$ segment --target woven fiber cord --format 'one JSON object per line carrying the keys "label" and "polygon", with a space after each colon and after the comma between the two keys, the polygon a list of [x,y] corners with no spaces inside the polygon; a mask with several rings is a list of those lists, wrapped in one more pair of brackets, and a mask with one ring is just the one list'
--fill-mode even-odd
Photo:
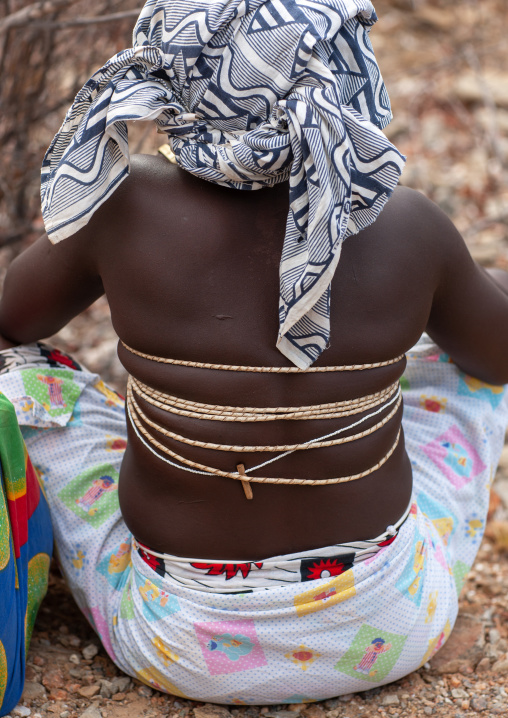
{"label": "woven fiber cord", "polygon": [[[128,399],[129,403],[136,415],[146,424],[165,436],[185,444],[213,450],[243,452],[290,452],[337,445],[351,442],[372,434],[386,424],[396,413],[403,400],[399,391],[397,395],[397,400],[391,411],[380,421],[363,431],[349,436],[327,441],[318,440],[296,444],[284,445],[235,445],[219,444],[191,439],[175,433],[163,427],[149,418],[141,408],[135,398],[132,384],[129,382]],[[391,387],[390,398],[397,392],[398,382]],[[221,421],[237,421],[225,417]],[[266,420],[262,414],[257,421]],[[341,431],[346,430],[350,427],[343,427]],[[383,402],[378,402],[377,406]]]}
{"label": "woven fiber cord", "polygon": [[[353,475],[328,479],[295,479],[264,477],[254,477],[236,472],[227,472],[192,461],[178,454],[162,444],[149,433],[136,413],[136,406],[132,400],[132,389],[128,386],[127,401],[128,415],[134,426],[139,437],[144,436],[149,443],[164,453],[174,458],[183,464],[206,474],[211,474],[245,482],[280,484],[291,485],[327,485],[344,483],[362,478],[372,473],[382,466],[392,455],[399,443],[401,432],[400,427],[394,443],[385,456],[373,466],[362,472]],[[256,466],[249,470],[255,470]],[[165,458],[158,456],[163,460]]]}
{"label": "woven fiber cord", "polygon": [[123,347],[131,353],[140,357],[159,363],[192,367],[197,368],[242,372],[267,373],[320,373],[364,370],[377,368],[391,365],[396,363],[403,359],[403,354],[393,359],[375,363],[317,367],[309,367],[306,369],[300,369],[296,367],[280,367],[246,366],[206,363],[172,359],[154,356],[134,349],[121,340],[120,340]]}
{"label": "woven fiber cord", "polygon": [[357,399],[304,407],[270,407],[266,408],[252,407],[233,407],[221,405],[210,405],[181,399],[154,389],[130,376],[128,381],[134,392],[150,404],[170,413],[201,419],[216,421],[255,422],[261,422],[281,420],[301,420],[337,418],[354,415],[378,406],[393,395],[398,390],[398,382],[395,382],[386,389]]}

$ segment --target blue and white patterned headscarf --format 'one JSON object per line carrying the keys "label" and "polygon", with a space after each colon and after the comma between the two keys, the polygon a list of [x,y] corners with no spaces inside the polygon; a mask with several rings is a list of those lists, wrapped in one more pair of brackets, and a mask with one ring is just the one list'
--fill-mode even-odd
{"label": "blue and white patterned headscarf", "polygon": [[82,228],[130,171],[126,120],[154,120],[160,130],[166,132],[180,166],[195,175],[219,184],[240,189],[257,189],[289,179],[290,205],[280,268],[279,350],[302,370],[312,364],[329,343],[330,283],[337,265],[343,239],[373,223],[396,185],[405,160],[380,130],[391,120],[390,104],[367,33],[377,18],[369,0],[147,0],[133,32],[133,47],[114,56],[87,82],[77,96],[43,161],[41,190],[44,221],[49,238],[56,243]]}

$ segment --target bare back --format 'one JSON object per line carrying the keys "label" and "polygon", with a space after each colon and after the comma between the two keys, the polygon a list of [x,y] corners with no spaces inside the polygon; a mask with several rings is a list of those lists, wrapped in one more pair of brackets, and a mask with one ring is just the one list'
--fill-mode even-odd
{"label": "bare back", "polygon": [[[202,362],[265,366],[290,366],[275,347],[277,333],[278,269],[288,207],[288,191],[285,185],[256,192],[235,191],[200,181],[159,157],[135,157],[131,176],[83,230],[57,247],[39,246],[39,262],[53,256],[53,285],[45,292],[46,310],[37,319],[36,296],[31,297],[32,324],[28,336],[14,329],[24,311],[9,301],[9,286],[0,311],[0,329],[10,338],[27,341],[47,335],[105,291],[110,304],[113,324],[120,338],[133,348],[157,356]],[[466,369],[489,381],[506,381],[496,356],[508,341],[508,297],[473,264],[465,248],[439,212],[416,193],[398,189],[374,225],[346,241],[332,286],[331,343],[315,366],[381,362],[404,354],[427,328]],[[120,502],[126,523],[139,540],[157,550],[189,557],[246,560],[376,536],[401,516],[411,496],[411,469],[402,441],[384,466],[359,480],[330,486],[280,486],[254,483],[254,500],[247,501],[239,483],[227,478],[202,476],[172,468],[148,452],[131,430],[121,473]],[[360,397],[385,388],[402,376],[405,361],[366,371],[298,374],[259,374],[163,365],[136,356],[120,346],[119,357],[130,374],[159,390],[194,401],[235,406],[305,406]],[[206,421],[171,415],[146,404],[146,414],[173,432],[210,442],[245,445],[269,445],[305,442],[349,423],[347,419],[238,424]],[[400,427],[401,409],[381,429],[360,440],[342,445],[296,452],[269,466],[271,476],[321,479],[358,473],[377,463],[393,445]],[[233,472],[238,462],[250,467],[273,455],[268,453],[222,452],[164,441],[194,461]],[[466,316],[479,304],[504,327],[504,338],[484,338],[494,332],[480,321],[459,332]],[[471,308],[449,276],[454,266],[474,293]],[[483,343],[483,352],[468,348],[475,338]],[[267,468],[252,475],[266,475]]]}

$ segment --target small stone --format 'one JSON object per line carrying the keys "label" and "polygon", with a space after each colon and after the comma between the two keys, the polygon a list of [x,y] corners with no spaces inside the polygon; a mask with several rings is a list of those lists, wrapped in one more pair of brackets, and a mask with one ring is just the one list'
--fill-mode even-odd
{"label": "small stone", "polygon": [[149,687],[145,685],[141,685],[138,689],[138,694],[143,697],[151,697],[153,693],[153,690]]}
{"label": "small stone", "polygon": [[458,618],[453,631],[445,646],[433,657],[431,662],[432,668],[440,674],[466,672],[482,658],[484,654],[483,648],[485,644],[484,627],[480,620],[473,616],[464,613]]}
{"label": "small stone", "polygon": [[433,708],[429,706],[426,706],[422,709],[426,716],[427,715],[429,716],[433,714]]}
{"label": "small stone", "polygon": [[55,689],[50,692],[49,697],[52,700],[58,701],[62,701],[66,699],[67,697],[67,691],[59,688],[60,689]]}
{"label": "small stone", "polygon": [[337,708],[339,704],[339,700],[338,698],[334,698],[328,700],[324,702],[324,706],[329,710],[333,710]]}
{"label": "small stone", "polygon": [[36,682],[29,681],[25,681],[24,689],[22,696],[23,700],[28,701],[39,699],[46,699],[46,690],[40,683]]}
{"label": "small stone", "polygon": [[397,694],[387,694],[383,697],[381,705],[386,706],[400,705],[399,704],[400,702],[398,697]]}
{"label": "small stone", "polygon": [[90,644],[88,645],[82,649],[82,653],[83,657],[87,660],[91,660],[92,659],[97,655],[99,651],[98,647],[94,644]]}
{"label": "small stone", "polygon": [[11,714],[15,716],[19,716],[23,718],[26,718],[31,715],[31,711],[29,708],[22,705],[18,705],[12,709]]}
{"label": "small stone", "polygon": [[505,715],[506,717],[507,710],[506,706],[501,705],[497,704],[495,704],[490,707],[490,713],[497,715]]}
{"label": "small stone", "polygon": [[479,712],[483,711],[487,709],[488,705],[487,701],[485,697],[481,696],[482,697],[476,697],[472,698],[471,703],[471,707],[474,711]]}
{"label": "small stone", "polygon": [[39,669],[37,669],[30,665],[27,665],[25,669],[25,680],[38,682],[40,679],[40,673]]}
{"label": "small stone", "polygon": [[496,628],[490,628],[489,631],[489,639],[490,643],[494,645],[498,643],[501,638],[500,633]]}
{"label": "small stone", "polygon": [[498,660],[501,654],[497,647],[491,644],[488,644],[485,651],[485,656],[494,661]]}
{"label": "small stone", "polygon": [[503,659],[496,661],[492,667],[492,671],[499,674],[503,675],[507,673],[508,673],[508,659],[504,658]]}
{"label": "small stone", "polygon": [[33,659],[33,663],[38,666],[44,666],[45,664],[45,659],[40,656],[36,655],[35,655]]}
{"label": "small stone", "polygon": [[69,658],[69,662],[73,663],[75,665],[80,665],[81,661],[80,657],[76,654],[71,654],[71,655]]}
{"label": "small stone", "polygon": [[79,648],[81,641],[77,636],[73,635],[72,635],[68,637],[68,641],[69,645],[75,648]]}
{"label": "small stone", "polygon": [[131,685],[131,679],[127,676],[118,676],[111,681],[112,685],[112,693],[121,692],[126,693]]}
{"label": "small stone", "polygon": [[[216,705],[212,704],[204,704],[203,706],[195,707],[194,710],[194,714],[195,718],[231,718],[231,713],[223,706]],[[271,713],[267,713],[266,716],[267,716]],[[294,712],[292,715],[294,716]]]}
{"label": "small stone", "polygon": [[72,668],[68,670],[70,677],[80,680],[83,678],[83,671],[80,669]]}
{"label": "small stone", "polygon": [[125,699],[126,695],[126,694],[122,692],[119,692],[112,696],[112,700],[117,701],[121,701]]}
{"label": "small stone", "polygon": [[278,710],[280,711],[275,711],[269,712],[266,714],[266,718],[294,718],[295,714],[295,713],[288,710]]}
{"label": "small stone", "polygon": [[71,713],[67,710],[64,711],[60,713],[60,718],[69,718],[70,714]]}
{"label": "small stone", "polygon": [[98,694],[100,690],[100,686],[95,684],[96,685],[84,686],[77,691],[83,697],[89,699]]}
{"label": "small stone", "polygon": [[112,682],[106,679],[102,679],[100,682],[100,695],[104,698],[109,699],[118,691],[114,691]]}
{"label": "small stone", "polygon": [[64,684],[64,679],[63,674],[61,669],[57,668],[53,668],[46,671],[42,678],[42,682],[45,686],[51,690],[55,689],[62,688]]}
{"label": "small stone", "polygon": [[80,718],[102,718],[102,714],[100,710],[95,706],[91,705],[81,714],[80,713]]}
{"label": "small stone", "polygon": [[451,694],[453,698],[458,699],[466,699],[469,697],[467,692],[463,689],[459,688],[455,688],[451,690]]}
{"label": "small stone", "polygon": [[490,662],[489,658],[485,657],[480,660],[480,661],[476,667],[476,671],[477,673],[481,673],[490,670]]}

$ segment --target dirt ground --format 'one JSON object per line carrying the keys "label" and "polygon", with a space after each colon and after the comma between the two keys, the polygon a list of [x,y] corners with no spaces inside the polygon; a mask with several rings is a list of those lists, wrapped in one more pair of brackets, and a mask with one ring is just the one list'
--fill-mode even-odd
{"label": "dirt ground", "polygon": [[[28,659],[26,688],[21,703],[11,714],[18,716],[73,718],[125,718],[135,716],[182,718],[256,718],[260,713],[267,718],[349,718],[445,716],[453,718],[508,715],[508,547],[508,446],[494,482],[486,537],[480,547],[478,559],[462,590],[460,615],[454,631],[442,651],[418,671],[389,686],[319,703],[289,706],[213,706],[164,695],[124,676],[110,661],[94,633],[76,607],[55,566],[52,571],[50,589],[39,614]],[[463,0],[459,3],[446,0],[381,0],[375,3],[380,20],[371,37],[391,96],[395,118],[386,133],[409,158],[402,183],[425,192],[448,213],[465,236],[474,257],[482,264],[508,269],[508,62],[506,47],[508,24],[508,0]],[[75,353],[79,361],[98,372],[121,392],[125,386],[125,374],[115,354],[116,337],[111,326],[107,302],[101,299],[52,339],[61,349]],[[0,249],[0,280],[10,260],[29,242],[29,238]],[[139,135],[137,140],[145,151],[153,151],[161,141],[156,135]]]}

